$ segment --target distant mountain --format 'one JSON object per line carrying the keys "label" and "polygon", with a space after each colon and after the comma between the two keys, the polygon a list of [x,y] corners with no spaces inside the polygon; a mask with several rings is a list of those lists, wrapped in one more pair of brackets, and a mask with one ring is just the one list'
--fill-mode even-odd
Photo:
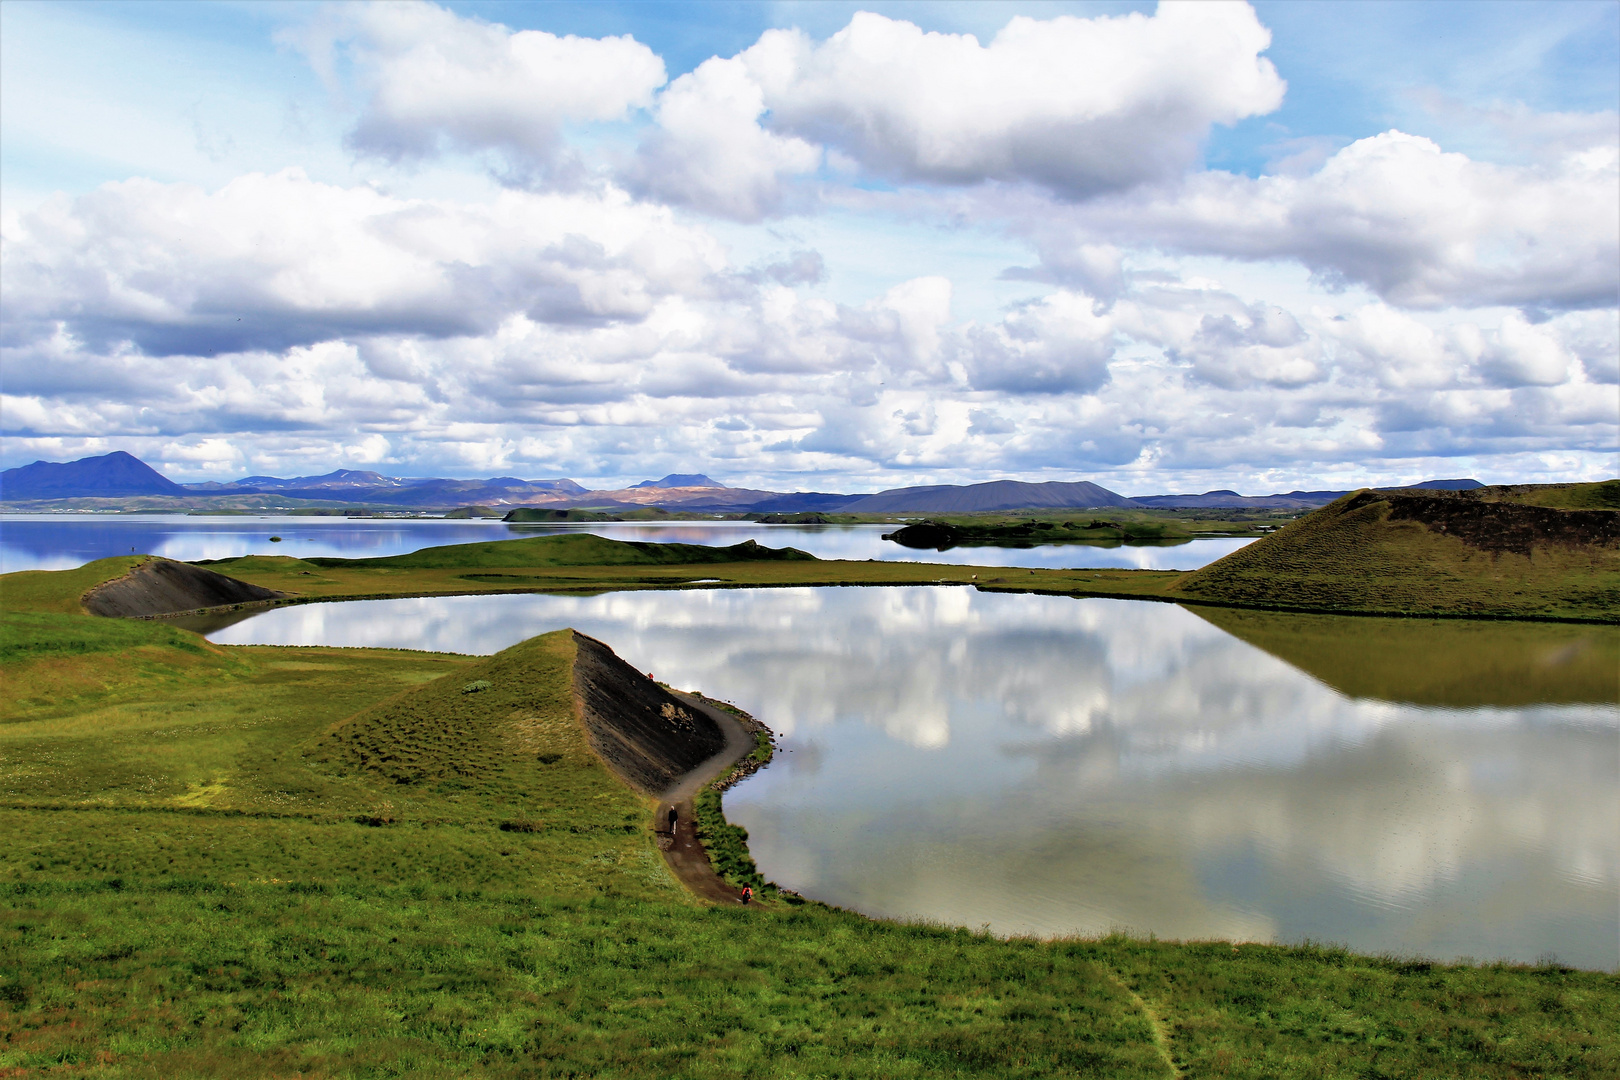
{"label": "distant mountain", "polygon": [[1407,490],[1417,489],[1422,490],[1471,490],[1486,487],[1483,483],[1474,479],[1443,479],[1439,480],[1431,480],[1412,485]]}
{"label": "distant mountain", "polygon": [[1138,506],[1157,509],[1312,509],[1329,503],[1344,492],[1296,492],[1266,496],[1243,496],[1229,490],[1216,490],[1197,495],[1193,494],[1134,496],[1131,501]]}
{"label": "distant mountain", "polygon": [[630,489],[651,488],[715,488],[724,489],[726,486],[702,474],[670,474],[657,481],[648,480],[632,485]]}
{"label": "distant mountain", "polygon": [[[375,472],[339,469],[321,476],[282,478],[270,476],[249,476],[225,485],[209,486],[210,491],[262,492],[320,488],[326,490],[361,488],[400,487],[410,482],[384,476]],[[184,485],[189,488],[195,488],[203,485]]]}
{"label": "distant mountain", "polygon": [[790,513],[839,511],[858,501],[870,497],[869,493],[849,495],[816,492],[781,493],[766,499],[753,502],[748,509],[754,513]]}
{"label": "distant mountain", "polygon": [[[1300,491],[1251,498],[1223,488],[1198,495],[1152,495],[1129,498],[1087,481],[1033,483],[1005,480],[969,485],[938,485],[892,489],[872,494],[781,492],[727,487],[704,474],[674,474],[615,490],[590,490],[567,478],[525,480],[508,476],[480,479],[389,477],[373,471],[339,469],[323,475],[285,478],[255,474],[227,483],[176,484],[131,455],[122,451],[68,463],[37,462],[0,473],[0,499],[15,502],[95,497],[164,496],[184,498],[255,495],[350,505],[443,510],[461,506],[575,508],[614,510],[659,507],[670,510],[758,514],[819,512],[888,513],[968,513],[1050,508],[1314,509],[1344,495],[1346,491]],[[1464,492],[1484,486],[1475,479],[1421,481],[1410,488]]]}
{"label": "distant mountain", "polygon": [[[1326,505],[1356,489],[1297,491],[1266,496],[1243,496],[1226,488],[1201,494],[1134,496],[1131,501],[1141,506],[1160,509],[1312,509]],[[1471,490],[1485,486],[1480,481],[1469,479],[1430,480],[1400,488],[1381,488],[1375,490]]]}
{"label": "distant mountain", "polygon": [[894,513],[905,512],[950,513],[1045,508],[1131,507],[1133,500],[1089,482],[1049,482],[1036,484],[1004,480],[965,486],[928,486],[887,490],[852,502],[840,508],[845,513]]}
{"label": "distant mountain", "polygon": [[112,497],[146,495],[187,495],[185,488],[169,480],[127,452],[118,451],[103,456],[86,458],[67,463],[53,463],[41,461],[0,473],[0,497],[10,501],[78,497]]}
{"label": "distant mountain", "polygon": [[346,501],[360,504],[429,507],[468,505],[477,503],[522,501],[531,496],[564,496],[584,494],[588,490],[570,479],[538,480],[529,481],[513,477],[499,477],[483,480],[387,477],[371,471],[339,470],[321,476],[286,478],[253,475],[228,484],[213,483],[185,485],[188,490],[209,495],[270,493],[303,500]]}

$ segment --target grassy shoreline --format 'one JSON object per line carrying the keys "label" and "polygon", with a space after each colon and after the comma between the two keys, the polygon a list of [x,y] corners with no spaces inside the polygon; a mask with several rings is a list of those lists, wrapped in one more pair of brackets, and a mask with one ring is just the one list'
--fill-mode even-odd
{"label": "grassy shoreline", "polygon": [[[163,613],[142,618],[165,619],[313,603],[420,597],[534,594],[595,595],[607,592],[645,590],[958,585],[975,587],[981,591],[1173,603],[1210,608],[1371,617],[1572,623],[1606,625],[1620,624],[1620,608],[1606,607],[1570,612],[1535,610],[1459,610],[1433,606],[1344,606],[1295,604],[1244,598],[1221,598],[1185,592],[1178,587],[1189,572],[1106,568],[1059,570],[900,562],[856,562],[832,560],[787,563],[674,565],[648,568],[604,567],[530,568],[506,567],[510,574],[481,574],[490,580],[471,580],[463,567],[382,570],[317,567],[287,557],[253,556],[210,563],[209,568],[249,583],[296,594],[275,600]],[[63,587],[38,575],[71,574],[86,587],[122,574],[130,557],[119,557],[72,571],[26,571],[0,576],[0,589],[12,611],[64,611],[77,602],[63,594]]]}

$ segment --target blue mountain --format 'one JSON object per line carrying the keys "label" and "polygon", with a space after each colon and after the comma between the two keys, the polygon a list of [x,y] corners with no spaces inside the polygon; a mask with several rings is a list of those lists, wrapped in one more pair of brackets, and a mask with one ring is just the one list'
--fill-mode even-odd
{"label": "blue mountain", "polygon": [[137,458],[123,451],[117,451],[103,456],[86,458],[66,463],[37,462],[0,473],[0,497],[9,501],[81,497],[114,497],[144,495],[187,495],[187,489],[169,480]]}

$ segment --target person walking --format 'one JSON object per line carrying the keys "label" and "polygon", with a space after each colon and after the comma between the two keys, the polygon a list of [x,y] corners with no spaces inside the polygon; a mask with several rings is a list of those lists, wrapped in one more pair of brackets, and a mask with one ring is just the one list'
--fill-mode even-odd
{"label": "person walking", "polygon": [[677,830],[678,814],[678,809],[672,805],[668,811],[667,817],[671,836],[675,835]]}
{"label": "person walking", "polygon": [[753,897],[753,892],[752,888],[748,886],[744,886],[742,890],[741,899],[742,903],[746,904],[750,903]]}

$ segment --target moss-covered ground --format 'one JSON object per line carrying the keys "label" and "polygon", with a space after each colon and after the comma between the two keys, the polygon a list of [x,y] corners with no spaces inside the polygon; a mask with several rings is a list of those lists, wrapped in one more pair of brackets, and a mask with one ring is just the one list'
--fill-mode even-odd
{"label": "moss-covered ground", "polygon": [[544,635],[488,659],[404,651],[215,646],[166,624],[101,621],[82,615],[5,613],[0,646],[0,1074],[129,1077],[307,1076],[920,1077],[1179,1076],[1600,1077],[1620,1073],[1620,978],[1557,968],[1442,966],[1357,956],[1331,949],[1127,940],[1005,941],[959,929],[880,922],[813,904],[707,909],[679,889],[661,864],[644,802],[595,763],[571,719],[569,634]]}

